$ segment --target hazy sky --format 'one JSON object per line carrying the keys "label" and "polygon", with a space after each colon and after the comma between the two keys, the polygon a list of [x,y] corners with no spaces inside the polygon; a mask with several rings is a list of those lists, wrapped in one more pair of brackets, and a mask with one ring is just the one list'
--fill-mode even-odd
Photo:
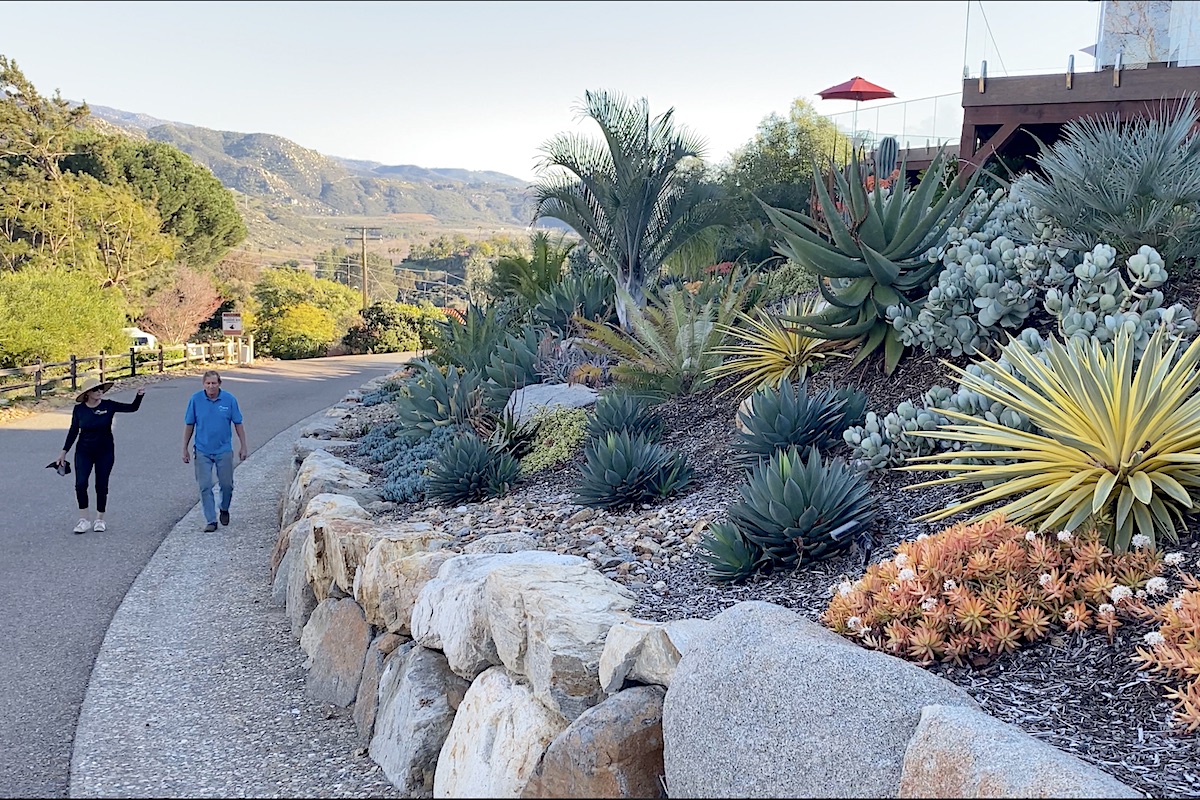
{"label": "hazy sky", "polygon": [[0,2],[0,53],[14,60],[39,91],[207,128],[277,134],[325,154],[394,164],[496,170],[527,179],[533,176],[539,146],[557,132],[596,130],[578,121],[576,109],[586,89],[606,89],[648,99],[653,114],[674,106],[676,120],[707,139],[712,162],[751,139],[760,121],[772,112],[785,113],[795,97],[810,99],[823,114],[853,109],[851,101],[819,101],[816,92],[859,74],[907,100],[960,91],[964,60],[974,69],[987,57],[990,72],[1059,72],[1073,52],[1079,69],[1090,68],[1091,60],[1077,52],[1095,41],[1098,3],[1085,0],[1030,2],[413,2]]}

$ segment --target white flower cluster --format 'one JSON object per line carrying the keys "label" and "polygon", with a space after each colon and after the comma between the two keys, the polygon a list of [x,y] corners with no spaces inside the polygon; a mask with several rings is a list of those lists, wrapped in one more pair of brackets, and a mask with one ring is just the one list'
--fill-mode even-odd
{"label": "white flower cluster", "polygon": [[1143,638],[1146,644],[1152,647],[1158,647],[1165,643],[1165,639],[1162,634],[1156,631],[1152,631],[1145,634]]}
{"label": "white flower cluster", "polygon": [[1145,590],[1148,594],[1155,595],[1165,595],[1169,590],[1168,582],[1166,578],[1160,577],[1150,578],[1146,585]]}
{"label": "white flower cluster", "polygon": [[915,580],[916,574],[914,570],[910,568],[906,568],[901,570],[897,577],[900,582],[907,582]]}
{"label": "white flower cluster", "polygon": [[923,599],[921,603],[922,610],[926,612],[932,611],[938,606],[939,602],[937,598],[931,596]]}
{"label": "white flower cluster", "polygon": [[1048,573],[1041,573],[1038,578],[1039,584],[1043,587],[1047,586],[1053,580],[1052,576]]}
{"label": "white flower cluster", "polygon": [[1150,537],[1144,534],[1137,534],[1132,537],[1131,544],[1136,549],[1142,549],[1146,547],[1150,544]]}
{"label": "white flower cluster", "polygon": [[1072,539],[1072,532],[1069,530],[1061,530],[1056,535],[1058,542],[1070,542]]}
{"label": "white flower cluster", "polygon": [[844,597],[850,595],[853,591],[853,587],[851,583],[847,581],[843,581],[838,585],[837,590],[840,596]]}
{"label": "white flower cluster", "polygon": [[1098,608],[1098,612],[1103,615],[1107,614],[1111,614],[1115,612],[1115,606],[1109,603],[1103,603]]}
{"label": "white flower cluster", "polygon": [[1133,590],[1127,586],[1119,585],[1114,587],[1108,592],[1113,604],[1120,604],[1122,601],[1133,597]]}
{"label": "white flower cluster", "polygon": [[1164,556],[1164,563],[1170,566],[1178,566],[1182,565],[1184,558],[1183,553],[1177,552],[1173,552]]}
{"label": "white flower cluster", "polygon": [[1037,533],[1033,531],[1028,531],[1025,535],[1025,539],[1030,542],[1036,541],[1037,537]]}

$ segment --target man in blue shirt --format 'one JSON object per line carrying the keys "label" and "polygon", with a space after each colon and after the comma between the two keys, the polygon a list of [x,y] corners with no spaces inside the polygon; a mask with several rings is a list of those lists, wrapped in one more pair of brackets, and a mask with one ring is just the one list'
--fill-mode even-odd
{"label": "man in blue shirt", "polygon": [[[230,521],[229,511],[233,487],[233,460],[231,426],[237,434],[240,444],[238,460],[247,459],[248,449],[242,416],[236,397],[221,389],[221,378],[217,371],[206,371],[203,376],[203,390],[191,395],[186,411],[183,444],[183,463],[189,463],[194,458],[196,479],[199,485],[202,508],[206,522],[205,532],[217,531],[218,512],[214,500],[214,471],[220,490],[220,523],[227,526]],[[188,450],[195,433],[194,450]]]}

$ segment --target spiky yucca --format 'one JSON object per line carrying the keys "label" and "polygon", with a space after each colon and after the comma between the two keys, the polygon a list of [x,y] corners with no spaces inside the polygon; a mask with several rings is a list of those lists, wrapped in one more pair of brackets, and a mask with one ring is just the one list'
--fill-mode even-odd
{"label": "spiky yucca", "polygon": [[855,406],[849,413],[860,412],[866,396],[860,399],[845,391],[842,396],[828,389],[810,396],[805,383],[792,384],[786,381],[777,388],[763,388],[751,396],[749,413],[742,411],[738,414],[744,430],[739,430],[733,445],[740,463],[749,469],[783,449],[794,446],[803,449],[813,446],[823,450],[840,441],[843,431],[855,422],[847,422],[849,402],[852,398]]}
{"label": "spiky yucca", "polygon": [[755,543],[775,565],[796,566],[804,561],[824,559],[844,551],[871,527],[876,511],[868,485],[839,458],[824,462],[819,449],[812,447],[805,458],[795,447],[779,451],[756,469],[740,490],[741,498],[729,507],[728,516],[746,538]]}
{"label": "spiky yucca", "polygon": [[1095,340],[1070,339],[1065,345],[1051,337],[1043,363],[1015,339],[1003,348],[1003,356],[1015,369],[1015,376],[986,356],[977,361],[985,379],[954,366],[963,387],[1026,415],[1036,428],[1028,433],[950,410],[941,412],[955,422],[936,431],[914,433],[950,441],[995,448],[970,452],[973,463],[945,463],[964,456],[962,452],[947,452],[924,457],[901,469],[919,471],[947,471],[951,475],[909,488],[968,483],[984,484],[959,505],[925,514],[921,519],[937,520],[1016,495],[998,511],[1015,522],[1035,524],[1042,531],[1054,528],[1076,529],[1089,522],[1099,529],[1106,545],[1118,553],[1127,550],[1135,534],[1174,541],[1184,514],[1194,508],[1200,474],[1200,338],[1181,352],[1182,344],[1160,328],[1154,332],[1139,363],[1135,364],[1133,335],[1123,329],[1116,337],[1111,355]]}
{"label": "spiky yucca", "polygon": [[733,582],[743,580],[759,569],[763,561],[763,550],[752,541],[745,537],[733,523],[726,521],[712,524],[701,539],[700,544],[701,548],[700,557],[706,564],[709,577],[719,582]]}
{"label": "spiky yucca", "polygon": [[657,441],[661,438],[664,428],[663,420],[654,408],[644,399],[632,394],[623,392],[611,392],[600,395],[588,418],[587,431],[589,438],[598,438],[610,432],[625,432],[632,436],[643,435],[650,441]]}
{"label": "spiky yucca", "polygon": [[425,496],[446,505],[473,502],[504,494],[519,477],[519,463],[508,454],[497,451],[472,432],[457,437],[445,447],[431,469]]}
{"label": "spiky yucca", "polygon": [[709,370],[709,377],[716,379],[730,375],[743,375],[724,392],[778,387],[783,381],[801,382],[806,379],[811,365],[830,356],[850,357],[833,351],[844,344],[809,335],[801,328],[783,321],[783,317],[800,317],[815,314],[826,304],[821,297],[788,300],[779,315],[760,310],[751,314],[739,313],[735,324],[724,327],[723,332],[736,343],[716,349],[716,353],[726,357],[723,362]]}
{"label": "spiky yucca", "polygon": [[585,463],[581,470],[581,478],[577,487],[576,502],[586,506],[608,508],[626,507],[663,498],[682,490],[691,482],[691,471],[683,454],[663,447],[650,441],[643,435],[631,436],[624,431],[608,433],[590,442],[585,449]]}

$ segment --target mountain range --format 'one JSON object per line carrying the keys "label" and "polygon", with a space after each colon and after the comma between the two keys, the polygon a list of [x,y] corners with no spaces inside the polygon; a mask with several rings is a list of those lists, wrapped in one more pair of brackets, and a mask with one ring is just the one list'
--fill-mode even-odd
{"label": "mountain range", "polygon": [[534,209],[526,181],[499,172],[384,164],[325,155],[273,134],[220,131],[96,105],[89,105],[92,119],[131,136],[171,144],[209,168],[219,180],[237,196],[250,232],[250,243],[260,249],[299,248],[327,242],[331,231],[338,231],[348,218],[393,219],[396,223],[450,229],[528,227]]}

